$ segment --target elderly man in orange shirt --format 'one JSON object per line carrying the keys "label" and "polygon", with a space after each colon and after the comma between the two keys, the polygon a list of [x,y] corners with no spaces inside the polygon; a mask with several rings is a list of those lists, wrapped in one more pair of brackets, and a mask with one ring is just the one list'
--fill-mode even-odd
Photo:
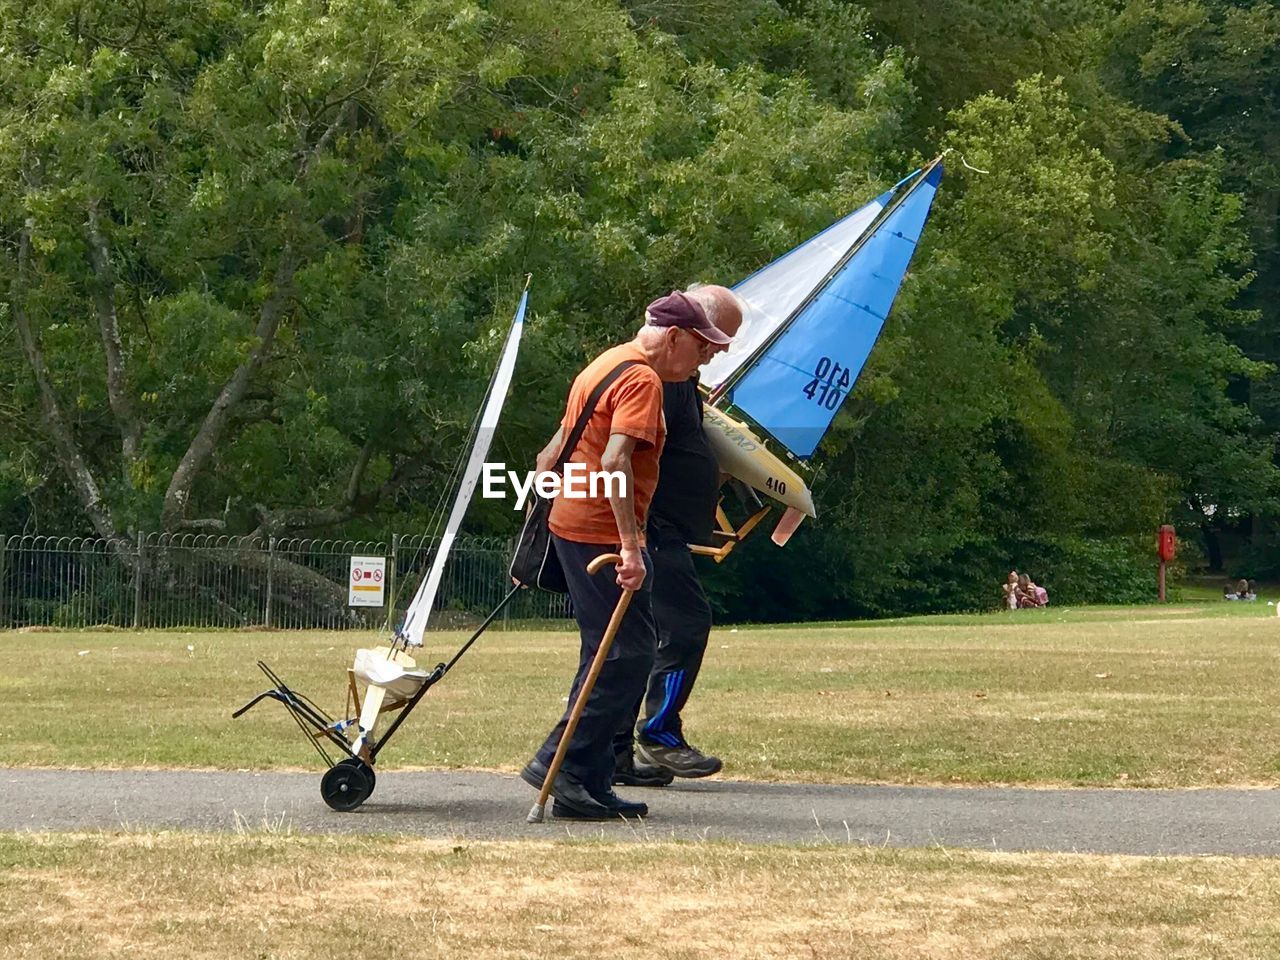
{"label": "elderly man in orange shirt", "polygon": [[[614,759],[612,738],[643,694],[656,651],[656,630],[650,599],[651,564],[644,543],[645,516],[658,479],[658,465],[665,436],[662,383],[686,381],[715,349],[732,340],[714,323],[718,311],[738,308],[735,296],[724,287],[703,286],[687,293],[675,292],[648,305],[645,322],[632,341],[608,349],[579,373],[572,386],[560,428],[536,459],[538,471],[550,470],[557,461],[566,438],[594,390],[611,375],[615,376],[600,395],[581,438],[567,461],[582,463],[588,472],[621,472],[626,483],[610,486],[608,496],[580,499],[556,498],[548,521],[580,630],[580,660],[567,703],[573,705],[623,588],[636,591],[585,707],[551,791],[553,816],[569,819],[601,820],[648,814],[646,804],[622,801],[612,790]],[[520,776],[531,785],[541,789],[568,718],[569,707]],[[604,570],[594,577],[586,575],[586,563],[603,552],[619,552],[622,560],[613,574]]]}

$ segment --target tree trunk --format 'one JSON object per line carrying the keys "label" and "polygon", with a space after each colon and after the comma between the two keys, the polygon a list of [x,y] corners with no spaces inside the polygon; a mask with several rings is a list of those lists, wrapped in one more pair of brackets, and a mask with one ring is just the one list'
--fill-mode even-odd
{"label": "tree trunk", "polygon": [[286,245],[278,264],[271,294],[261,308],[254,334],[257,342],[246,358],[237,368],[221,391],[174,473],[165,496],[161,520],[166,532],[179,529],[196,478],[216,448],[229,421],[231,412],[244,396],[250,383],[271,350],[290,290],[296,265],[291,248]]}
{"label": "tree trunk", "polygon": [[106,365],[106,380],[109,403],[121,433],[123,458],[122,469],[126,483],[130,483],[130,466],[136,461],[140,447],[141,428],[129,396],[115,298],[115,278],[108,247],[100,228],[97,200],[89,202],[86,233],[89,256],[94,275],[92,287],[95,310],[98,318]]}
{"label": "tree trunk", "polygon": [[97,535],[114,543],[119,539],[116,527],[93,475],[82,455],[58,404],[40,343],[31,326],[25,307],[26,282],[29,273],[31,233],[35,222],[28,218],[19,236],[17,269],[10,290],[10,304],[18,337],[36,380],[42,413],[58,464],[63,471],[76,494]]}
{"label": "tree trunk", "polygon": [[1201,528],[1204,539],[1210,572],[1219,573],[1223,571],[1223,565],[1221,543],[1218,531],[1206,524]]}

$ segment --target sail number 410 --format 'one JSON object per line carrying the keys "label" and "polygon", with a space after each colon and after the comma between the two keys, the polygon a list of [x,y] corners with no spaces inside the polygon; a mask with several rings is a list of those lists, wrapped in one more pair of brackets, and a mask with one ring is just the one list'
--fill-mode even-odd
{"label": "sail number 410", "polygon": [[817,361],[814,372],[814,378],[801,390],[806,397],[820,406],[830,410],[835,410],[847,392],[852,382],[850,369],[824,356]]}

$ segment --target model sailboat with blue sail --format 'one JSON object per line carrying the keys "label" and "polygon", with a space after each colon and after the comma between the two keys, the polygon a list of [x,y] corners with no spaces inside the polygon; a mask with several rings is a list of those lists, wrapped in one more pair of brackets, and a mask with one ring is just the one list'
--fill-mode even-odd
{"label": "model sailboat with blue sail", "polygon": [[[702,368],[702,386],[709,391],[704,409],[704,427],[724,473],[787,507],[772,537],[782,546],[806,516],[816,517],[811,491],[801,473],[849,395],[883,327],[916,248],[942,177],[941,157],[806,242],[751,275],[733,288],[745,305],[743,326],[731,347]],[[769,511],[761,506],[746,523],[736,528],[720,513],[721,546],[697,551],[722,559]],[[796,465],[794,469],[766,444],[768,440]]]}

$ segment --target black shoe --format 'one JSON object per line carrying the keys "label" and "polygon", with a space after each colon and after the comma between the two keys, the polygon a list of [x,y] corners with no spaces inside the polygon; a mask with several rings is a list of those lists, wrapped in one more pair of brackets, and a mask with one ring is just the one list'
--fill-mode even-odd
{"label": "black shoe", "polygon": [[[565,772],[560,772],[553,783],[550,793],[555,799],[553,806],[553,815],[568,819],[594,820],[607,820],[616,818],[619,814],[609,807],[594,799],[583,784],[575,777]],[[521,779],[538,790],[542,789],[548,770],[542,762],[534,757],[520,773]]]}
{"label": "black shoe", "polygon": [[637,738],[635,749],[637,759],[643,763],[657,767],[669,772],[675,777],[690,778],[698,778],[710,776],[720,771],[723,763],[720,758],[706,755],[685,742],[677,747],[670,747]]}
{"label": "black shoe", "polygon": [[618,815],[606,808],[601,807],[601,812],[588,814],[581,811],[575,807],[569,806],[558,799],[554,799],[551,808],[551,814],[553,818],[565,820],[597,822],[613,821],[618,819]]}
{"label": "black shoe", "polygon": [[621,819],[640,818],[647,816],[648,812],[647,804],[635,803],[619,800],[617,806],[607,807],[607,815],[587,815],[576,808],[566,805],[557,798],[552,805],[552,816],[558,819],[598,822]]}
{"label": "black shoe", "polygon": [[593,799],[613,811],[616,815],[624,817],[646,817],[648,813],[647,803],[627,801],[619,797],[612,789],[603,794],[598,792],[592,793]]}
{"label": "black shoe", "polygon": [[520,778],[535,789],[540,791],[545,781],[549,769],[536,757],[529,761],[519,774]]}
{"label": "black shoe", "polygon": [[612,779],[613,785],[644,787],[662,787],[671,783],[675,776],[670,772],[654,766],[636,763],[633,756],[627,755],[615,758],[615,769]]}

